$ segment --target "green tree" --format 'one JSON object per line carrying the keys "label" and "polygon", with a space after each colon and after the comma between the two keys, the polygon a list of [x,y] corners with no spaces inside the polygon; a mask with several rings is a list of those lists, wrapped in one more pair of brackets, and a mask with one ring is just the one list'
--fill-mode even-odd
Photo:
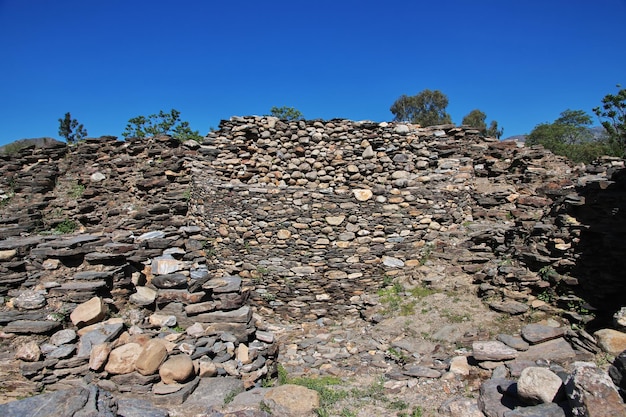
{"label": "green tree", "polygon": [[595,140],[593,135],[589,128],[592,122],[590,116],[585,112],[581,110],[568,110],[561,113],[559,117],[552,123],[542,123],[536,126],[527,137],[526,142],[526,146],[541,145],[550,150],[556,154],[565,156],[576,162],[589,162],[603,155],[615,155],[615,151],[610,143],[604,139]]}
{"label": "green tree", "polygon": [[478,130],[482,133],[485,134],[487,130],[486,121],[486,114],[478,109],[474,109],[462,119],[462,124],[473,127]]}
{"label": "green tree", "polygon": [[490,137],[494,137],[498,139],[502,137],[504,129],[502,128],[498,128],[498,124],[496,120],[492,120],[489,127],[486,131],[486,136]]}
{"label": "green tree", "polygon": [[294,120],[299,120],[303,119],[303,114],[298,110],[294,108],[285,106],[278,108],[280,107],[273,106],[270,110],[270,116],[276,117],[280,119],[289,121]]}
{"label": "green tree", "polygon": [[401,95],[392,105],[390,110],[394,116],[394,120],[415,123],[424,126],[430,126],[451,123],[451,117],[446,111],[448,100],[447,96],[438,90],[431,90],[427,89],[413,96]]}
{"label": "green tree", "polygon": [[169,135],[180,141],[194,140],[198,141],[202,140],[202,136],[196,131],[191,130],[188,121],[180,121],[180,111],[173,109],[167,114],[161,110],[158,114],[154,114],[147,116],[139,116],[129,119],[127,126],[122,134],[125,138],[132,137],[142,138],[150,136],[165,135]]}
{"label": "green tree", "polygon": [[[622,156],[626,153],[626,89],[620,89],[617,94],[607,94],[602,100],[602,105],[593,109],[594,113],[600,118],[602,125],[608,133],[611,144],[615,147],[617,152]],[[617,88],[621,87],[618,83]]]}
{"label": "green tree", "polygon": [[498,129],[498,125],[497,121],[491,121],[489,128],[487,128],[486,121],[486,114],[478,109],[474,109],[467,115],[462,119],[462,124],[473,127],[478,130],[484,135],[490,137],[494,137],[500,139],[503,133],[503,128]]}
{"label": "green tree", "polygon": [[62,137],[66,139],[67,143],[71,144],[81,140],[87,136],[87,132],[83,125],[78,123],[77,119],[72,119],[70,112],[67,112],[63,118],[58,119],[59,123],[59,127],[58,134]]}

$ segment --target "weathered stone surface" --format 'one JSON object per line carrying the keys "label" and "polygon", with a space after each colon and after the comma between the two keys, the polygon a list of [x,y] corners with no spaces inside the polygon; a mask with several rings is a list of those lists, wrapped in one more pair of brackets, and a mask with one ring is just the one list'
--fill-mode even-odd
{"label": "weathered stone surface", "polygon": [[521,331],[522,337],[527,341],[532,344],[540,343],[543,342],[561,337],[565,333],[565,329],[538,324],[530,324],[523,327]]}
{"label": "weathered stone surface", "polygon": [[117,402],[117,412],[119,416],[128,417],[169,417],[170,415],[168,411],[154,406],[147,400],[124,398],[120,398]]}
{"label": "weathered stone surface", "polygon": [[108,310],[106,305],[102,299],[98,297],[93,297],[93,298],[77,306],[70,315],[70,319],[74,325],[81,327],[93,324],[99,322],[105,317]]}
{"label": "weathered stone surface", "polygon": [[[78,347],[77,356],[84,358],[89,357],[93,346],[107,342],[109,342],[116,338],[124,328],[122,323],[100,323],[94,326],[93,330],[89,330],[80,337]],[[85,328],[80,330],[87,329]]]}
{"label": "weathered stone surface", "polygon": [[169,357],[159,368],[159,374],[163,382],[167,384],[187,382],[194,373],[194,367],[190,356],[184,354]]}
{"label": "weathered stone surface", "polygon": [[140,306],[148,306],[154,303],[157,296],[157,292],[151,288],[143,286],[136,286],[135,289],[136,292],[130,296],[130,302]]}
{"label": "weathered stone surface", "polygon": [[148,375],[156,373],[156,372],[167,357],[167,350],[164,343],[158,339],[152,339],[147,342],[135,363],[135,368],[141,375]]}
{"label": "weathered stone surface", "polygon": [[541,404],[533,406],[519,407],[514,410],[504,412],[503,417],[568,417],[563,407],[555,403],[548,403],[546,404]]}
{"label": "weathered stone surface", "polygon": [[615,416],[621,416],[626,415],[626,407],[615,386],[607,375],[593,364],[581,362],[583,363],[577,363],[570,379],[567,384],[566,388],[569,401],[575,415],[594,417]]}
{"label": "weathered stone surface", "polygon": [[15,354],[15,358],[21,360],[29,362],[35,362],[39,360],[41,356],[41,351],[39,346],[36,342],[32,341],[21,345],[18,349]]}
{"label": "weathered stone surface", "polygon": [[556,339],[530,346],[529,349],[523,352],[519,352],[517,359],[534,361],[542,359],[545,360],[558,361],[562,361],[575,358],[576,357],[576,353],[568,342],[561,338]]}
{"label": "weathered stone surface", "polygon": [[110,352],[108,360],[105,366],[105,371],[111,374],[125,374],[133,372],[135,369],[135,364],[143,349],[141,345],[137,343],[128,343],[114,349]]}
{"label": "weathered stone surface", "polygon": [[480,410],[475,400],[463,397],[453,397],[443,402],[439,408],[438,411],[440,415],[451,417],[483,417],[485,416]]}
{"label": "weathered stone surface", "polygon": [[13,303],[15,307],[21,310],[32,310],[41,308],[46,305],[46,300],[45,291],[39,291],[27,290],[14,299]]}
{"label": "weathered stone surface", "polygon": [[539,367],[530,367],[523,370],[518,380],[517,387],[519,397],[531,404],[558,402],[564,397],[564,387],[560,377],[548,369]]}
{"label": "weathered stone surface", "polygon": [[218,311],[200,314],[195,317],[196,320],[200,322],[211,323],[248,323],[252,316],[252,312],[249,306],[244,306],[236,310],[228,311]]}
{"label": "weathered stone surface", "polygon": [[107,392],[101,391],[96,386],[92,386],[88,389],[80,388],[76,388],[69,390],[65,390],[34,396],[20,401],[16,401],[5,404],[0,404],[0,414],[4,417],[22,417],[26,416],[33,417],[95,415],[105,417],[117,417],[117,407],[116,403]]}
{"label": "weathered stone surface", "polygon": [[515,381],[506,379],[490,379],[482,383],[479,391],[478,406],[480,410],[484,413],[486,417],[503,417],[505,412],[512,410],[521,405],[521,403],[517,398],[514,388]]}
{"label": "weathered stone surface", "polygon": [[473,342],[472,347],[473,356],[476,360],[483,361],[496,361],[512,359],[518,356],[519,352],[499,341],[476,341],[478,342]]}
{"label": "weathered stone surface", "polygon": [[529,344],[520,337],[503,334],[496,335],[498,340],[513,348],[517,350],[522,351],[528,350]]}
{"label": "weathered stone surface", "polygon": [[152,402],[157,405],[170,407],[182,404],[186,401],[188,397],[192,394],[199,384],[201,378],[196,378],[184,384],[175,384],[180,386],[176,391],[169,394],[157,395],[153,396]]}
{"label": "weathered stone surface", "polygon": [[501,302],[492,302],[488,305],[493,309],[497,311],[504,312],[514,315],[521,314],[526,312],[530,309],[526,304],[518,302],[513,300]]}
{"label": "weathered stone surface", "polygon": [[441,376],[441,372],[424,366],[411,366],[404,370],[403,374],[408,376],[415,377],[434,378],[438,378]]}
{"label": "weathered stone surface", "polygon": [[89,368],[93,370],[98,371],[102,370],[108,359],[112,349],[110,343],[101,343],[92,346],[91,351],[89,357]]}
{"label": "weathered stone surface", "polygon": [[611,329],[601,329],[593,333],[601,349],[612,355],[619,355],[622,351],[626,350],[626,333]]}
{"label": "weathered stone surface", "polygon": [[77,337],[76,332],[72,329],[63,329],[53,334],[50,338],[50,342],[52,345],[59,346],[64,344],[73,343]]}
{"label": "weathered stone surface", "polygon": [[44,321],[22,320],[17,320],[10,323],[5,326],[4,331],[7,333],[28,334],[32,333],[37,334],[44,334],[49,333],[61,327],[61,323],[54,321]]}
{"label": "weathered stone surface", "polygon": [[265,395],[264,401],[272,411],[272,414],[283,415],[287,415],[295,417],[301,417],[310,416],[314,410],[320,406],[320,400],[318,392],[301,386],[286,384],[269,390]]}

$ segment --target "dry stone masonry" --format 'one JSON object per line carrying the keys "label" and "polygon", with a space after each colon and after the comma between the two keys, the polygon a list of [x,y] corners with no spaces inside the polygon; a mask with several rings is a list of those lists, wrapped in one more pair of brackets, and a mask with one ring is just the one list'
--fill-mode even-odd
{"label": "dry stone masonry", "polygon": [[[578,410],[593,408],[589,381],[600,384],[610,397],[619,392],[610,379],[599,381],[602,371],[585,363],[566,370],[557,364],[587,359],[601,349],[617,356],[626,348],[625,326],[622,238],[624,231],[624,160],[606,158],[588,166],[575,166],[547,151],[483,137],[470,128],[451,125],[422,128],[412,125],[341,120],[283,121],[270,117],[250,116],[225,120],[201,142],[179,143],[167,136],[121,142],[112,137],[89,139],[74,146],[31,147],[0,159],[0,327],[29,389],[70,390],[97,412],[124,415],[150,410],[158,415],[167,407],[194,403],[193,392],[203,392],[214,378],[237,382],[239,389],[251,389],[276,372],[279,342],[265,319],[310,322],[351,318],[377,323],[382,320],[378,289],[393,282],[408,288],[464,288],[469,274],[475,291],[494,311],[521,316],[536,310],[558,315],[581,328],[595,317],[606,328],[615,316],[615,329],[604,329],[592,335],[558,326],[528,325],[518,334],[468,339],[472,351],[427,366],[415,362],[391,371],[390,388],[408,387],[410,378],[443,378],[446,371],[466,378],[472,366],[489,371],[491,378],[482,385],[478,404],[447,403],[440,412],[454,415],[452,410],[510,416],[516,406],[545,415],[560,415],[551,403]],[[150,404],[116,401],[97,403],[109,393],[147,394]],[[611,377],[624,390],[622,361],[616,360]],[[333,356],[357,354],[358,350],[345,339]],[[318,367],[315,356],[291,357]],[[618,393],[611,412],[624,409]],[[265,397],[272,404],[279,391]]]}

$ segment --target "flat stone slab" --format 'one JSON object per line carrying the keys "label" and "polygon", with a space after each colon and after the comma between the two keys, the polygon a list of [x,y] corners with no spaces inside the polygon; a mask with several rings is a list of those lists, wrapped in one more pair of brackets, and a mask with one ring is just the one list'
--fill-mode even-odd
{"label": "flat stone slab", "polygon": [[483,361],[499,361],[516,358],[519,353],[517,350],[510,347],[499,341],[477,341],[472,344],[473,355],[476,360]]}
{"label": "flat stone slab", "polygon": [[57,330],[62,326],[60,322],[44,320],[46,321],[21,320],[13,321],[5,326],[4,331],[8,333],[25,334],[33,333],[38,334],[45,334]]}
{"label": "flat stone slab", "polygon": [[526,351],[531,346],[520,337],[504,334],[499,334],[496,338],[500,341],[513,348],[519,351]]}
{"label": "flat stone slab", "polygon": [[527,341],[532,344],[539,343],[558,338],[564,335],[565,329],[561,327],[558,328],[539,324],[530,324],[523,327],[521,331],[522,337]]}
{"label": "flat stone slab", "polygon": [[412,366],[402,372],[404,375],[412,377],[438,378],[441,376],[441,372],[425,366]]}
{"label": "flat stone slab", "polygon": [[171,405],[179,405],[186,401],[187,399],[194,391],[199,384],[201,378],[197,377],[195,379],[183,385],[180,389],[173,393],[161,395],[156,395],[152,397],[152,402],[156,405],[170,406]]}
{"label": "flat stone slab", "polygon": [[552,340],[531,346],[526,352],[520,352],[517,359],[522,360],[527,360],[536,361],[540,359],[555,361],[562,361],[575,358],[576,353],[569,343],[562,338]]}
{"label": "flat stone slab", "polygon": [[528,311],[529,307],[523,303],[511,300],[512,301],[498,302],[493,302],[489,304],[490,308],[497,311],[501,312],[505,312],[513,315],[522,314]]}

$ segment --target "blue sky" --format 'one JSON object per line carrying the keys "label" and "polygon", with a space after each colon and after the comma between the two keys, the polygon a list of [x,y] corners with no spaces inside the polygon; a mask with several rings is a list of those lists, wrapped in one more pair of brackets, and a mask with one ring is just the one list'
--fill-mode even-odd
{"label": "blue sky", "polygon": [[425,89],[440,90],[449,97],[448,111],[457,125],[466,114],[478,107],[503,127],[505,137],[529,132],[538,123],[554,121],[565,108],[591,111],[605,94],[617,92],[616,84],[626,85],[626,48],[624,44],[625,0],[537,0],[345,1],[269,1],[55,0],[0,0],[0,144],[27,137],[58,136],[58,119],[68,111],[86,127],[90,136],[121,135],[129,118],[178,108],[182,118],[203,134],[232,115],[267,114],[272,106],[297,107],[307,118],[391,121],[390,105],[402,94],[413,95]]}

